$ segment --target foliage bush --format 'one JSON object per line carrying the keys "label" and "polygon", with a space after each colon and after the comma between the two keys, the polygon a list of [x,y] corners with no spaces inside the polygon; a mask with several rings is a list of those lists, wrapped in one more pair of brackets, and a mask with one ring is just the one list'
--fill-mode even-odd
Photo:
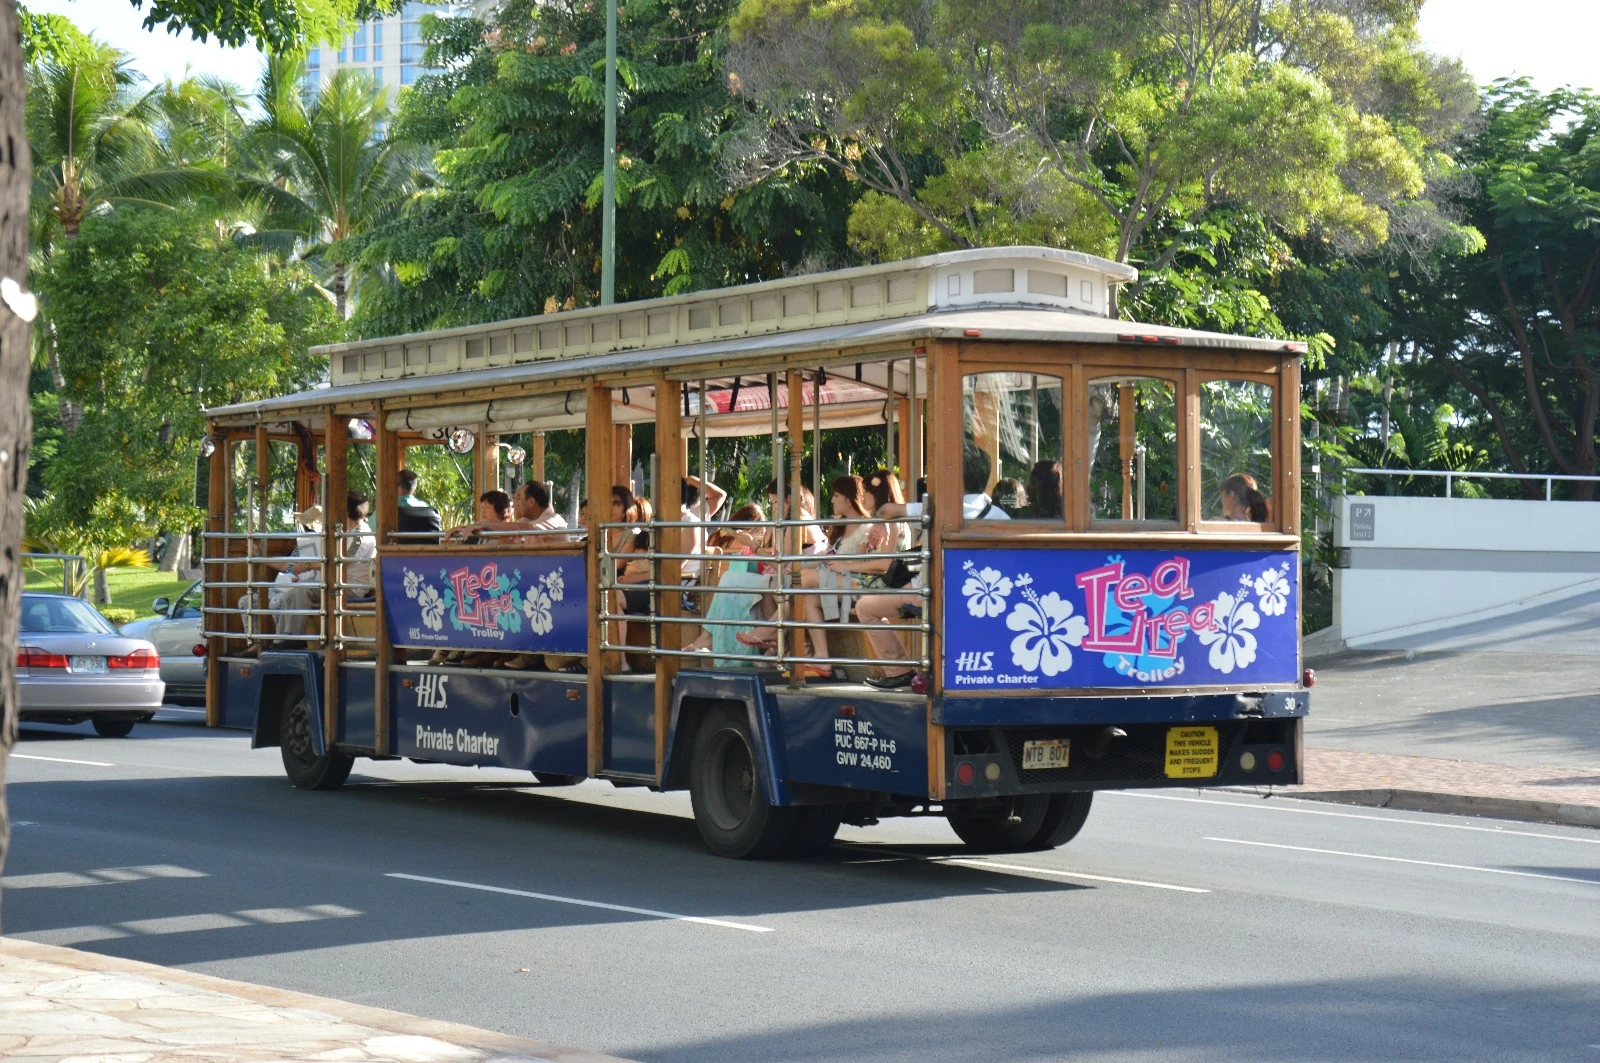
{"label": "foliage bush", "polygon": [[106,619],[119,628],[123,625],[131,622],[137,617],[134,609],[121,607],[101,606],[98,610]]}

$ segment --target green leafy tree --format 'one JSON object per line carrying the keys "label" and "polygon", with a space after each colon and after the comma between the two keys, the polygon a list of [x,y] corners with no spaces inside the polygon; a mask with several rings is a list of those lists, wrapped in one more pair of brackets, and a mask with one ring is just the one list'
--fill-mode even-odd
{"label": "green leafy tree", "polygon": [[[442,145],[434,158],[439,181],[367,240],[359,262],[384,280],[358,313],[357,327],[368,334],[465,323],[593,304],[599,296],[604,40],[603,5],[505,7],[487,21],[471,16],[423,19],[433,59],[447,71],[424,79],[402,100],[396,133]],[[841,181],[813,173],[791,173],[739,193],[731,192],[720,164],[744,106],[730,93],[720,62],[726,39],[723,6],[637,0],[624,6],[619,36],[617,298],[633,299],[780,276],[804,264],[832,264],[843,251],[843,214],[831,206],[848,195]]]}
{"label": "green leafy tree", "polygon": [[175,211],[133,208],[88,218],[78,239],[60,248],[34,277],[56,335],[64,379],[62,398],[79,404],[84,414],[78,430],[60,441],[58,456],[42,473],[55,526],[91,531],[101,545],[125,544],[158,531],[193,527],[196,448],[207,427],[201,408],[286,392],[313,384],[323,368],[306,348],[339,336],[337,317],[303,266],[282,264],[269,254],[219,238],[209,218]]}
{"label": "green leafy tree", "polygon": [[340,317],[348,316],[351,279],[350,242],[394,216],[423,183],[423,151],[405,138],[383,133],[388,116],[385,94],[361,71],[339,70],[309,100],[300,90],[303,61],[291,55],[270,58],[257,99],[264,115],[250,132],[249,146],[274,182],[258,186],[274,227],[296,235],[301,257],[325,263],[329,286]]}

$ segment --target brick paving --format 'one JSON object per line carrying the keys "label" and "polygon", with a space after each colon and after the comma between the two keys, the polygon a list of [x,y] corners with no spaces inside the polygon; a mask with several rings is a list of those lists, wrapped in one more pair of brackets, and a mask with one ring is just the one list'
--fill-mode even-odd
{"label": "brick paving", "polygon": [[11,1063],[367,1063],[624,1063],[613,1058],[464,1026],[17,939],[0,939],[0,1057]]}
{"label": "brick paving", "polygon": [[1568,768],[1511,766],[1470,761],[1365,753],[1313,748],[1305,750],[1305,786],[1284,789],[1312,791],[1381,789],[1400,789],[1517,800],[1600,806],[1600,774],[1579,774]]}

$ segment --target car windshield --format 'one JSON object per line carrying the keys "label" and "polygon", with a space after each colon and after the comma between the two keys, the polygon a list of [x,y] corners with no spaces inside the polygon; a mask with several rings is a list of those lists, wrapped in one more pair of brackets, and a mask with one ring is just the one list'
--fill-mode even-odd
{"label": "car windshield", "polygon": [[85,602],[72,598],[23,595],[21,615],[21,630],[23,634],[115,634],[115,629],[101,614]]}

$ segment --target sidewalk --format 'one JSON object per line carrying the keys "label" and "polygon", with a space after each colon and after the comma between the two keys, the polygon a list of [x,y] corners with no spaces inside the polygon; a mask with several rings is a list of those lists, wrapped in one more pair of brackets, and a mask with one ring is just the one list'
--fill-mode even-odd
{"label": "sidewalk", "polygon": [[307,1063],[621,1063],[613,1058],[470,1027],[18,939],[0,939],[0,1058],[17,1063]]}
{"label": "sidewalk", "polygon": [[1283,796],[1417,811],[1462,814],[1600,828],[1600,773],[1580,774],[1569,769],[1514,766],[1468,761],[1306,748],[1304,786],[1275,788],[1274,792]]}

